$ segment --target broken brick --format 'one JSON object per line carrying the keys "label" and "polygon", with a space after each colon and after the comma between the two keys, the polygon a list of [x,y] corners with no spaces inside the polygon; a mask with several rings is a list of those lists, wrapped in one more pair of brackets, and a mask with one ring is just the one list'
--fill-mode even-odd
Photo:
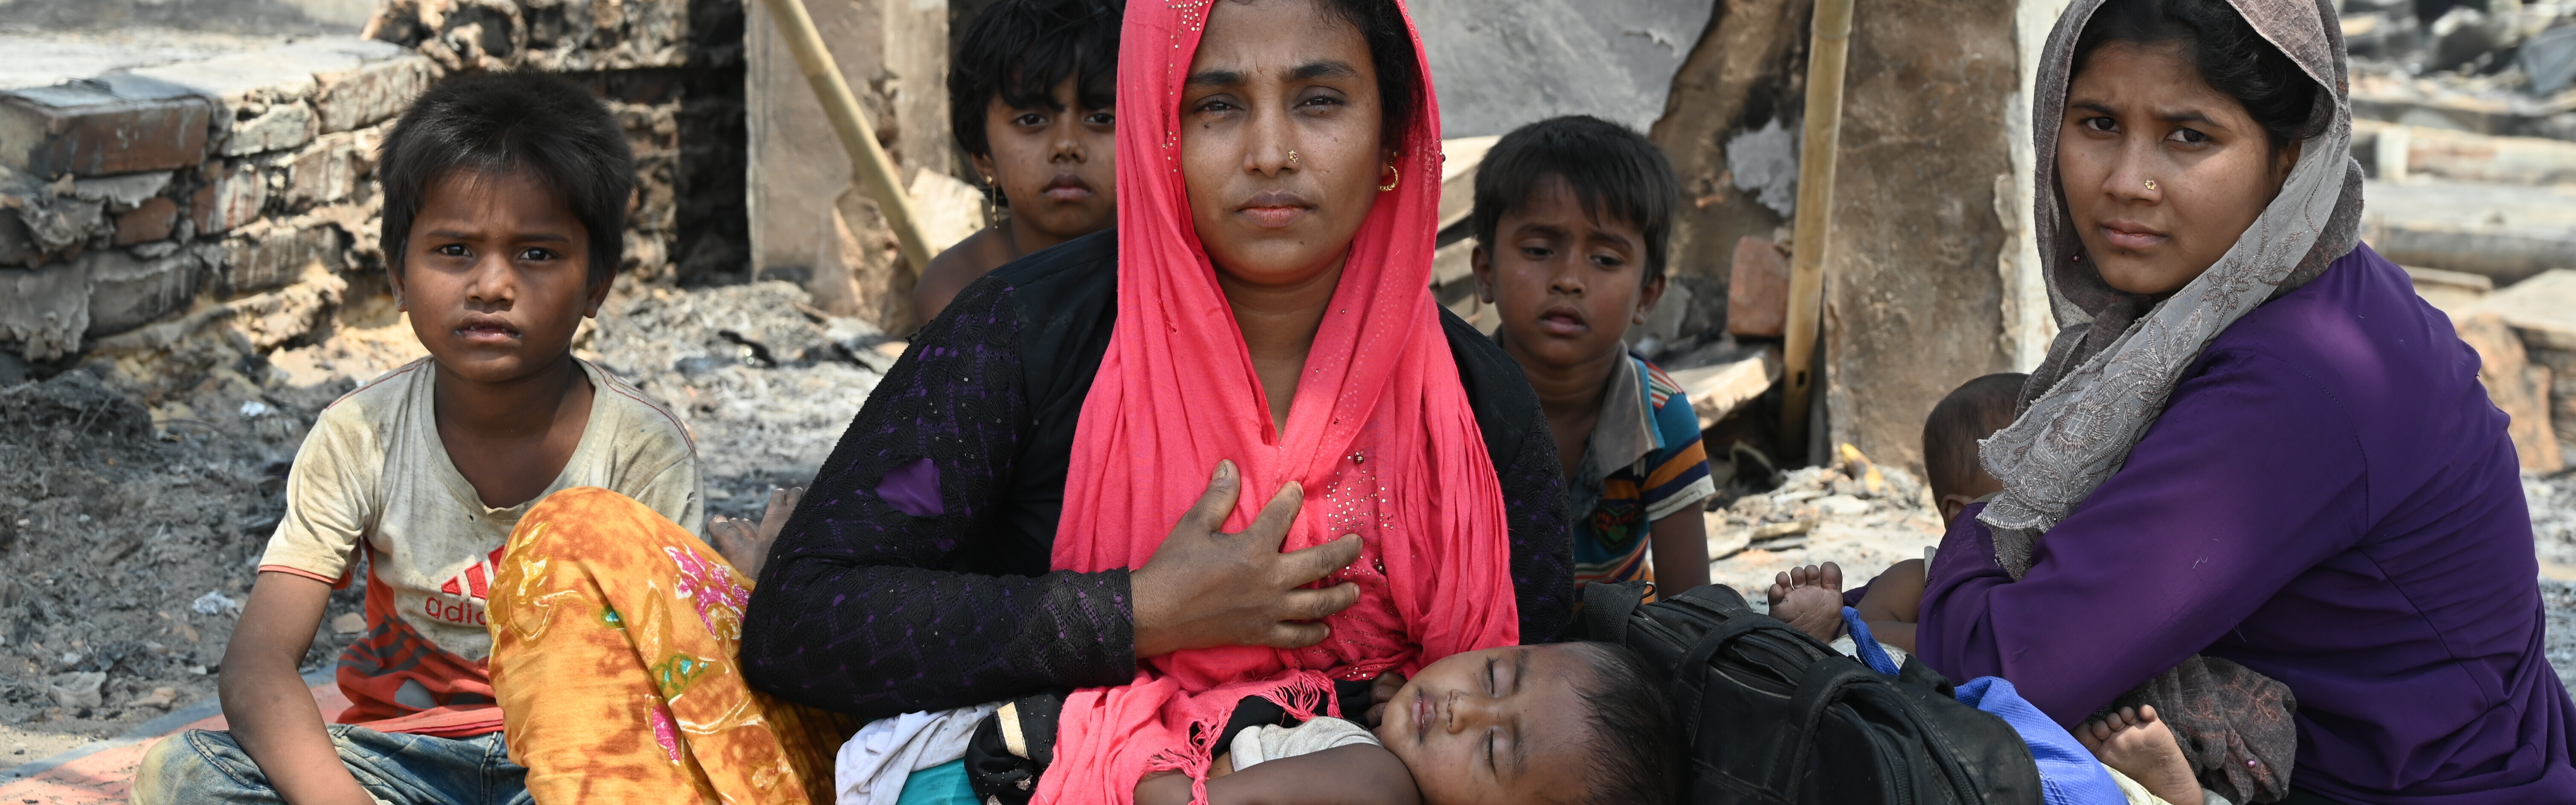
{"label": "broken brick", "polygon": [[167,239],[172,232],[178,219],[178,206],[174,201],[163,197],[152,197],[131,211],[117,217],[113,244],[121,246]]}
{"label": "broken brick", "polygon": [[366,177],[367,167],[352,134],[325,135],[312,147],[295,157],[289,166],[284,198],[289,209],[303,209],[314,205],[336,202],[351,196]]}
{"label": "broken brick", "polygon": [[1727,326],[1730,333],[1741,336],[1760,337],[1780,337],[1784,331],[1790,269],[1785,256],[1767,239],[1747,236],[1740,239],[1734,252],[1732,273],[1728,290]]}
{"label": "broken brick", "polygon": [[211,112],[211,104],[182,87],[130,74],[112,74],[46,87],[0,91],[0,163],[44,179],[67,174],[87,176],[171,169],[195,165],[204,159]]}
{"label": "broken brick", "polygon": [[221,168],[218,175],[195,193],[191,200],[193,219],[198,232],[211,234],[227,231],[246,225],[259,218],[267,199],[266,179],[256,168],[246,165],[236,164]]}

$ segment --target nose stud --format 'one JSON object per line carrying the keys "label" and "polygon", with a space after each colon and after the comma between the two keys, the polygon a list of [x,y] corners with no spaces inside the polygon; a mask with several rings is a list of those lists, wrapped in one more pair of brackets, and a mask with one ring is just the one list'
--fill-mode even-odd
{"label": "nose stud", "polygon": [[2148,191],[2157,191],[2159,188],[2158,183],[2154,180],[2150,179],[2144,181],[2144,188]]}
{"label": "nose stud", "polygon": [[1292,164],[1297,164],[1299,161],[1299,156],[1295,150],[1290,150],[1287,155]]}

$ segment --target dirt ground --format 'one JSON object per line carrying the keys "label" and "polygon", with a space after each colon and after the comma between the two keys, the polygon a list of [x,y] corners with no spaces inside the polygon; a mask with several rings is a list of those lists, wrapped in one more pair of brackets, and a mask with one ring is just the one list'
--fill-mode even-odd
{"label": "dirt ground", "polygon": [[[222,654],[267,536],[283,511],[279,494],[306,426],[322,407],[365,380],[424,354],[403,319],[383,304],[344,310],[338,329],[316,343],[257,357],[237,338],[212,329],[151,357],[98,357],[45,381],[0,388],[0,770],[117,734],[166,711],[213,695]],[[621,288],[576,350],[670,404],[697,438],[712,513],[754,517],[770,485],[802,484],[821,463],[901,346],[856,321],[822,315],[792,284],[767,283],[687,291]],[[1791,471],[1772,490],[1743,491],[1708,516],[1713,552],[1712,579],[1745,591],[1758,604],[1772,574],[1793,564],[1837,561],[1860,583],[1895,560],[1921,557],[1942,531],[1921,483],[1901,471],[1848,459],[1834,466]],[[2576,570],[2576,476],[2526,476],[2543,569]],[[2545,581],[2551,662],[2576,685],[2576,572]],[[353,636],[335,633],[327,617],[304,667],[325,669]],[[105,673],[96,704],[56,685],[82,672]],[[357,612],[359,591],[336,593],[330,616]]]}

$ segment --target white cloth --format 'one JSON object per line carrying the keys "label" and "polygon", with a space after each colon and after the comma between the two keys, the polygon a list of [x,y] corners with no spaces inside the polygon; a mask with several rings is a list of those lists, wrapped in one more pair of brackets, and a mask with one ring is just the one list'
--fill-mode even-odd
{"label": "white cloth", "polygon": [[1382,746],[1372,733],[1354,722],[1334,717],[1320,716],[1300,725],[1292,727],[1267,725],[1240,730],[1229,746],[1230,760],[1234,771],[1241,771],[1259,763],[1318,752],[1341,746],[1360,744]]}
{"label": "white cloth", "polygon": [[977,725],[986,717],[994,713],[1002,703],[996,702],[943,711],[910,713],[871,721],[841,747],[835,760],[836,805],[894,805],[900,797],[909,774],[963,758]]}
{"label": "white cloth", "polygon": [[2150,792],[2143,786],[2116,769],[2104,764],[2102,768],[2106,771],[2123,795],[2126,805],[2172,805]]}

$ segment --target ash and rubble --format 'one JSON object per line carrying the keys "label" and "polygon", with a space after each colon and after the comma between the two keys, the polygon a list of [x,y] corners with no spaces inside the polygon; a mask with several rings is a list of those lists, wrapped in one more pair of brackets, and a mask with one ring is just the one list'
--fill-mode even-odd
{"label": "ash and rubble", "polygon": [[1836,562],[1844,571],[1846,588],[1858,586],[1896,562],[1924,557],[1926,548],[1937,546],[1944,531],[1928,489],[1904,469],[1878,466],[1847,446],[1833,465],[1794,469],[1780,475],[1777,487],[1756,491],[1740,489],[1704,515],[1711,559],[1710,581],[1736,588],[1759,608],[1764,607],[1763,593],[1777,574],[1794,566]]}

